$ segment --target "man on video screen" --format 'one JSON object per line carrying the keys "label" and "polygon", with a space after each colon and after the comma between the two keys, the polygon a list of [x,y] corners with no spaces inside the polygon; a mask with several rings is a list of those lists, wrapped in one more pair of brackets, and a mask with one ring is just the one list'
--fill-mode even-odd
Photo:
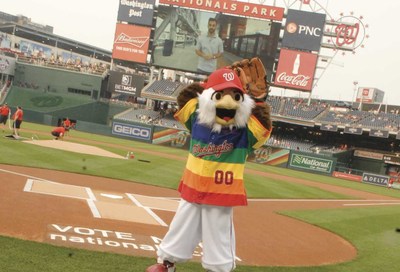
{"label": "man on video screen", "polygon": [[195,52],[199,56],[198,61],[197,72],[204,73],[208,74],[216,70],[217,66],[217,62],[218,58],[222,56],[223,52],[223,42],[218,36],[216,32],[217,26],[217,20],[214,18],[209,18],[208,23],[208,31],[206,35],[199,36],[196,46]]}

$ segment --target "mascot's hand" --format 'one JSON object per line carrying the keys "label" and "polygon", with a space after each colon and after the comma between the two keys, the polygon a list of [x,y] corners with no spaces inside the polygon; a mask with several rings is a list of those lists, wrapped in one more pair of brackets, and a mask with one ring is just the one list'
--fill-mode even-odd
{"label": "mascot's hand", "polygon": [[271,131],[272,127],[271,114],[271,109],[269,105],[267,103],[263,102],[257,102],[255,108],[253,108],[252,113],[259,121],[262,125],[270,131]]}
{"label": "mascot's hand", "polygon": [[186,103],[190,100],[199,96],[197,95],[201,93],[204,89],[205,88],[198,83],[194,83],[190,85],[189,85],[180,92],[177,98],[177,102],[179,107],[179,109],[183,108]]}
{"label": "mascot's hand", "polygon": [[240,61],[234,63],[229,67],[236,72],[240,79],[243,87],[252,98],[257,101],[264,101],[268,94],[269,88],[267,80],[267,76],[265,68],[262,62],[259,58],[256,57],[251,59],[244,59]]}

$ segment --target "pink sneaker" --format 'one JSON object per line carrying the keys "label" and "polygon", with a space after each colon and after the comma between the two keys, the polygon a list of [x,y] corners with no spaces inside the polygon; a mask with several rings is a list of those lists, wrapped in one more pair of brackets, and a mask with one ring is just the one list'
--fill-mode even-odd
{"label": "pink sneaker", "polygon": [[151,266],[146,269],[146,272],[175,272],[176,270],[174,266],[174,263],[171,263],[167,261],[164,261],[163,264],[156,264]]}

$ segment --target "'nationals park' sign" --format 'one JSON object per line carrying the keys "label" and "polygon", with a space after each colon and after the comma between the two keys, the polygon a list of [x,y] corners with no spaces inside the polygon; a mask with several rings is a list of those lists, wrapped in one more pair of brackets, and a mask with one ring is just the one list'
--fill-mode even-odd
{"label": "'nationals park' sign", "polygon": [[215,12],[219,12],[229,14],[239,15],[249,17],[274,20],[278,21],[282,21],[284,13],[284,8],[255,4],[235,1],[221,0],[160,0],[159,4],[172,5],[190,8],[202,10],[206,10]]}

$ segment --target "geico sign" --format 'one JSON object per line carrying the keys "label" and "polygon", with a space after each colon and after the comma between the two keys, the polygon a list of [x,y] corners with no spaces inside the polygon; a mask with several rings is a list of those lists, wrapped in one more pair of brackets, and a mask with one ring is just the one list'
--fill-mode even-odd
{"label": "geico sign", "polygon": [[137,127],[127,126],[119,124],[114,124],[113,130],[117,133],[131,136],[130,135],[137,137],[143,138],[147,138],[146,139],[150,137],[150,131],[149,129]]}

